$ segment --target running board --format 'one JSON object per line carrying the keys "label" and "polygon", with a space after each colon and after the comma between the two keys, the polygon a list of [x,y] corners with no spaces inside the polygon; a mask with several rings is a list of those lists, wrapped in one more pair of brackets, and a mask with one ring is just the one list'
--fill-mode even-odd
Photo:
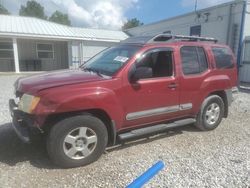
{"label": "running board", "polygon": [[129,140],[133,139],[138,138],[149,135],[154,134],[160,133],[172,128],[174,128],[186,125],[195,123],[196,121],[195,119],[191,118],[187,119],[185,119],[177,121],[167,124],[162,124],[156,125],[149,127],[133,130],[129,132],[123,133],[119,135],[118,136],[118,140],[121,141]]}

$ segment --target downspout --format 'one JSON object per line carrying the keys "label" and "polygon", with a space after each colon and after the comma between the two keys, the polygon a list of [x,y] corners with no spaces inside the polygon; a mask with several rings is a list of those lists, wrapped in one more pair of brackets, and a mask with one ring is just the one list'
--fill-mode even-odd
{"label": "downspout", "polygon": [[230,36],[231,32],[232,20],[232,10],[233,4],[230,4],[229,11],[228,25],[227,32],[227,39],[226,42],[228,46],[230,43]]}
{"label": "downspout", "polygon": [[237,61],[238,69],[239,69],[241,62],[241,60],[242,56],[241,58],[243,44],[244,40],[244,33],[245,21],[246,13],[247,3],[245,0],[244,2],[242,15],[242,19],[240,31],[240,36],[238,48]]}

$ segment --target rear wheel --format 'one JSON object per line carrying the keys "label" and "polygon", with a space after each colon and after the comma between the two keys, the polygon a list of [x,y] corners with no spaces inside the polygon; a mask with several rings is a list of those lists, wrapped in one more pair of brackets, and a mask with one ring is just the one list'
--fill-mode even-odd
{"label": "rear wheel", "polygon": [[86,165],[95,161],[99,158],[104,151],[107,144],[108,139],[108,135],[107,130],[103,122],[99,119],[91,115],[82,115],[68,118],[54,125],[50,132],[48,136],[47,143],[47,147],[48,153],[53,162],[59,166],[67,168],[81,166]]}
{"label": "rear wheel", "polygon": [[212,95],[205,99],[203,103],[200,111],[197,117],[196,127],[203,131],[207,131],[212,130],[218,127],[218,126],[221,122],[224,114],[224,103],[221,97],[220,97],[216,95]]}

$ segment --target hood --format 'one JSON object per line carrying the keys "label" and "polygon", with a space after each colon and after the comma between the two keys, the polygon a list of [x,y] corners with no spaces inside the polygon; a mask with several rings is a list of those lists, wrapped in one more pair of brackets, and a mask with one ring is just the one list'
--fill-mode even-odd
{"label": "hood", "polygon": [[17,80],[15,84],[15,90],[21,93],[29,93],[31,94],[44,89],[61,86],[66,85],[81,83],[89,82],[94,81],[103,80],[104,78],[94,73],[90,72],[86,72],[79,69],[80,70],[69,70],[53,71],[45,73],[33,75],[32,76],[22,77]]}

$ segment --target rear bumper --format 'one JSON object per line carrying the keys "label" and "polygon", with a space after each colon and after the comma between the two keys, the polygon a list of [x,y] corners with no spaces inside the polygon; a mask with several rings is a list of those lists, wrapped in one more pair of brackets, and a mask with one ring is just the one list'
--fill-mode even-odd
{"label": "rear bumper", "polygon": [[34,119],[32,115],[25,113],[19,110],[18,109],[16,104],[14,100],[10,98],[9,103],[9,108],[12,119],[12,126],[18,137],[25,143],[30,143],[31,141],[31,133],[40,131],[38,129],[34,127]]}

